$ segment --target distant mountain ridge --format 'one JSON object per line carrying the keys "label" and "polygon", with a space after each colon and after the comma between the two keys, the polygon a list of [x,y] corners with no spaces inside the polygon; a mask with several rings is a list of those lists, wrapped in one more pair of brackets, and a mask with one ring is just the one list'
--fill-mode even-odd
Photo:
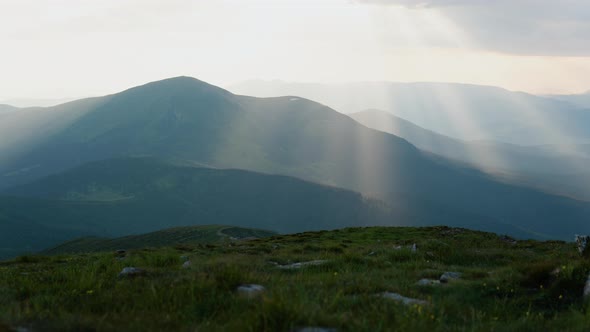
{"label": "distant mountain ridge", "polygon": [[[463,162],[511,181],[525,184],[551,192],[562,194],[590,201],[590,155],[586,156],[582,153],[583,147],[579,145],[577,153],[567,153],[551,147],[527,147],[491,141],[487,142],[463,141],[422,128],[410,122],[383,111],[377,110],[368,110],[350,114],[351,118],[368,127],[402,137],[419,148],[428,151],[459,161]],[[560,181],[552,181],[558,177]]]}
{"label": "distant mountain ridge", "polygon": [[366,82],[338,84],[291,83],[276,81],[249,81],[229,87],[233,92],[263,97],[271,97],[285,95],[295,95],[318,101],[344,113],[353,113],[367,109],[381,109],[425,128],[449,136],[465,140],[491,140],[522,145],[557,144],[555,135],[568,144],[590,142],[590,111],[581,109],[569,101],[510,91],[497,87],[452,83],[417,82],[413,83],[378,82]]}
{"label": "distant mountain ridge", "polygon": [[10,112],[14,112],[14,111],[18,110],[18,108],[10,105],[4,104],[0,104],[0,115],[6,113]]}
{"label": "distant mountain ridge", "polygon": [[[281,174],[357,192],[384,201],[399,218],[396,222],[418,225],[453,223],[458,226],[477,228],[486,224],[540,237],[570,238],[572,234],[590,231],[583,222],[590,213],[590,206],[585,203],[497,182],[477,170],[453,164],[423,152],[402,138],[368,128],[324,105],[299,97],[259,98],[235,95],[227,91],[189,77],[179,77],[151,83],[108,96],[77,101],[51,108],[29,110],[26,116],[9,115],[13,127],[23,127],[35,121],[34,139],[30,139],[31,132],[12,132],[12,142],[24,141],[29,144],[7,144],[7,148],[16,150],[4,161],[0,161],[0,187],[5,189],[95,161],[134,156],[148,156],[217,168],[231,168],[273,174]],[[338,224],[326,223],[323,227],[334,227],[355,219],[344,215]],[[113,192],[98,190],[95,197],[109,197]],[[125,192],[115,191],[118,200],[133,196]],[[379,218],[371,217],[360,221],[379,224]],[[135,225],[115,224],[130,232]],[[247,225],[272,230],[265,225]],[[39,120],[38,114],[52,114]],[[58,113],[63,120],[54,121]],[[98,217],[101,211],[93,211]]]}

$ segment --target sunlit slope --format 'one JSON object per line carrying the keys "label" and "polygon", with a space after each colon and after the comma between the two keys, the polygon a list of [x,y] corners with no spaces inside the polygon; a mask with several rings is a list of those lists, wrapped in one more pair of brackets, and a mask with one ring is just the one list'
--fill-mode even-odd
{"label": "sunlit slope", "polygon": [[204,226],[190,226],[170,228],[145,234],[135,235],[109,239],[109,238],[86,237],[66,242],[55,247],[42,251],[46,254],[53,254],[95,252],[114,250],[124,250],[144,248],[153,248],[169,246],[204,244],[212,244],[224,241],[269,237],[278,234],[270,231],[248,228],[218,225],[206,225]]}
{"label": "sunlit slope", "polygon": [[[88,161],[128,155],[146,155],[184,160],[217,167],[243,169],[294,176],[361,192],[387,201],[396,211],[403,210],[404,215],[424,215],[423,210],[445,210],[447,219],[451,219],[458,210],[467,215],[483,216],[497,223],[503,223],[552,237],[570,238],[571,234],[587,231],[583,222],[590,214],[587,204],[547,195],[531,190],[500,184],[473,170],[454,167],[430,158],[400,137],[366,128],[347,116],[314,102],[296,97],[287,97],[263,99],[235,95],[192,78],[181,77],[152,83],[97,100],[93,105],[81,105],[84,115],[34,148],[26,156],[4,164],[2,183],[5,187],[53,172],[70,168]],[[407,222],[439,223],[430,211],[424,219],[415,217]],[[469,223],[473,220],[457,217],[461,222]]]}
{"label": "sunlit slope", "polygon": [[528,147],[491,141],[464,141],[440,134],[420,127],[408,121],[381,110],[367,110],[350,114],[353,119],[370,128],[390,133],[408,140],[412,144],[421,149],[441,155],[451,159],[467,163],[477,168],[495,175],[495,177],[541,189],[545,191],[585,200],[590,200],[590,155],[584,156],[584,145],[578,145],[576,154],[567,154],[552,146]]}
{"label": "sunlit slope", "polygon": [[528,145],[586,142],[590,141],[590,111],[580,108],[581,104],[572,102],[507,90],[496,87],[449,83],[409,83],[367,82],[343,84],[328,84],[294,83],[275,81],[249,81],[231,87],[232,92],[265,97],[288,95],[295,95],[311,99],[323,103],[344,113],[352,113],[367,109],[381,109],[426,128],[448,136],[469,140],[495,140],[508,143]]}

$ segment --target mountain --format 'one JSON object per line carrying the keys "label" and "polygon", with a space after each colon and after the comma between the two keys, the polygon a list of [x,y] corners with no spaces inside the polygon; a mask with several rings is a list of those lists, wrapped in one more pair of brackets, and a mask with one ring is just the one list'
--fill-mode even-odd
{"label": "mountain", "polygon": [[43,251],[44,254],[82,253],[86,252],[102,252],[106,251],[164,247],[187,245],[206,244],[214,244],[229,240],[235,241],[258,238],[270,237],[278,234],[274,232],[262,230],[229,226],[211,225],[204,226],[190,226],[171,228],[145,234],[133,235],[117,238],[110,239],[106,238],[86,237],[66,242],[57,246]]}
{"label": "mountain", "polygon": [[0,115],[18,110],[18,108],[10,105],[4,104],[0,104]]}
{"label": "mountain", "polygon": [[8,190],[0,199],[0,242],[7,251],[19,252],[40,250],[72,238],[84,236],[112,237],[149,232],[171,227],[198,225],[222,224],[267,229],[284,233],[378,224],[383,225],[403,225],[399,212],[393,213],[386,204],[350,191],[316,184],[285,176],[269,175],[239,170],[223,170],[171,164],[151,158],[123,158],[89,163],[61,174],[50,176],[35,182]]}
{"label": "mountain", "polygon": [[550,149],[549,147],[527,147],[490,141],[483,142],[471,141],[463,141],[422,128],[410,122],[383,111],[377,110],[368,110],[350,114],[351,118],[368,127],[402,137],[420,149],[438,154],[454,160],[461,161],[505,180],[535,187],[546,191],[586,200],[590,200],[590,155],[585,156],[581,153],[583,146],[578,147],[580,154],[570,155],[563,152],[563,148]]}
{"label": "mountain", "polygon": [[48,107],[57,105],[65,103],[76,100],[76,98],[47,99],[20,98],[11,99],[0,101],[0,103],[8,104],[17,107],[21,108],[40,107]]}
{"label": "mountain", "polygon": [[[258,98],[237,95],[192,78],[180,77],[151,83],[108,96],[73,102],[55,107],[25,112],[31,114],[58,114],[65,120],[55,121],[55,116],[46,116],[53,121],[33,134],[34,140],[24,149],[17,145],[12,158],[0,164],[1,187],[6,188],[25,183],[93,161],[128,156],[148,156],[219,168],[235,168],[271,174],[282,174],[358,192],[385,201],[400,217],[399,222],[413,224],[439,224],[453,220],[463,227],[472,226],[478,229],[482,222],[520,229],[526,234],[534,233],[539,237],[569,239],[573,233],[590,232],[590,226],[583,222],[590,214],[590,206],[586,203],[546,194],[534,190],[503,184],[476,170],[449,162],[418,149],[402,138],[365,127],[347,116],[315,102],[298,97]],[[133,215],[157,215],[158,200],[146,210],[143,205],[136,206]],[[339,224],[312,222],[309,227],[335,227],[355,220],[343,214]],[[135,225],[121,216],[120,222],[112,226],[121,231],[133,232]],[[109,229],[100,223],[101,209],[95,206],[93,226],[96,231]],[[14,117],[16,127],[24,127],[33,117]],[[16,131],[16,137],[27,141],[30,132]],[[262,223],[246,226],[278,230]],[[308,214],[315,210],[313,206],[300,205]],[[364,222],[379,223],[374,219],[359,219]],[[208,223],[229,224],[223,220],[216,220]],[[334,208],[344,206],[339,199]],[[71,220],[87,220],[73,215]],[[213,204],[214,211],[223,208]],[[160,228],[168,225],[154,224]]]}
{"label": "mountain", "polygon": [[590,91],[588,92],[579,94],[563,95],[549,95],[548,97],[570,103],[571,104],[579,108],[588,109],[590,109]]}
{"label": "mountain", "polygon": [[420,126],[444,135],[466,140],[491,140],[522,145],[563,144],[586,143],[590,142],[590,110],[581,109],[565,101],[518,92],[514,92],[495,87],[449,83],[403,83],[375,82],[340,84],[287,83],[278,81],[249,81],[231,87],[232,92],[263,97],[294,95],[316,100],[344,113],[352,113],[367,109],[378,109],[386,111]]}

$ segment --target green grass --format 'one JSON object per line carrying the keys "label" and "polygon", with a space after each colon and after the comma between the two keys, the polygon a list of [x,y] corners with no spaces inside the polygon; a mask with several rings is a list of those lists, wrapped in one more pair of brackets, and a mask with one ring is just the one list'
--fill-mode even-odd
{"label": "green grass", "polygon": [[255,237],[259,238],[272,236],[277,234],[274,232],[249,228],[218,225],[205,225],[203,226],[193,226],[177,227],[139,235],[134,235],[111,239],[88,237],[73,240],[43,251],[44,254],[65,254],[95,252],[124,249],[134,249],[152,247],[161,247],[177,245],[183,245],[206,244],[226,241],[232,238],[237,239]]}
{"label": "green grass", "polygon": [[[574,243],[520,241],[514,246],[494,234],[441,227],[426,228],[353,228],[333,231],[284,235],[255,240],[132,250],[125,259],[119,260],[114,252],[52,256],[26,256],[0,263],[0,326],[25,327],[35,330],[62,331],[86,330],[107,331],[288,331],[298,327],[311,326],[333,327],[341,331],[585,331],[590,324],[590,314],[581,296],[590,263],[578,256]],[[440,286],[419,286],[415,283],[422,278],[437,278],[445,271],[463,272],[462,279]],[[430,306],[407,306],[375,295],[385,291],[396,292],[405,296],[427,300]],[[245,282],[266,286],[266,293],[250,300],[236,293],[236,288]],[[323,265],[306,267],[299,270],[280,270],[275,265],[320,259],[330,261]],[[145,269],[148,274],[134,278],[117,278],[118,273],[127,265]],[[191,269],[182,269],[183,255],[192,261]],[[414,253],[407,247],[416,242],[419,250]],[[556,268],[561,269],[557,275],[551,275]]]}

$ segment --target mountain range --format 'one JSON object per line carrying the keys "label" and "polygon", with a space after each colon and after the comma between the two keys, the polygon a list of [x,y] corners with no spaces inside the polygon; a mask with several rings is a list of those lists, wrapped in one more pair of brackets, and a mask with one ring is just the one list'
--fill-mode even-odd
{"label": "mountain range", "polygon": [[352,118],[368,127],[395,135],[406,139],[418,148],[458,161],[491,174],[496,178],[537,188],[547,191],[589,201],[590,197],[590,168],[590,155],[586,154],[584,145],[577,146],[577,153],[568,153],[553,146],[542,146],[528,147],[491,141],[464,141],[440,134],[420,127],[408,121],[383,111],[377,110],[367,110],[350,114]]}
{"label": "mountain range", "polygon": [[505,90],[497,87],[450,83],[411,83],[369,82],[338,84],[291,83],[279,81],[248,81],[229,87],[233,92],[262,97],[271,97],[285,95],[295,95],[315,100],[344,113],[353,113],[368,109],[377,109],[385,111],[409,121],[419,126],[445,135],[464,140],[490,140],[521,145],[572,144],[590,142],[590,111],[583,103],[573,102],[574,98],[555,98]]}
{"label": "mountain range", "polygon": [[[423,225],[444,224],[507,233],[521,237],[568,239],[575,233],[590,232],[590,226],[582,223],[590,214],[590,204],[499,181],[473,167],[421,150],[403,138],[367,127],[327,106],[296,96],[265,98],[241,96],[189,77],[177,77],[140,86],[109,96],[85,99],[47,108],[26,108],[5,114],[0,124],[3,139],[0,145],[0,215],[6,222],[2,224],[3,242],[21,251],[56,244],[57,237],[62,240],[82,235],[120,236],[184,225],[227,224],[286,232],[366,225]],[[51,234],[51,239],[37,240],[43,234]],[[15,239],[30,235],[26,242]]]}

